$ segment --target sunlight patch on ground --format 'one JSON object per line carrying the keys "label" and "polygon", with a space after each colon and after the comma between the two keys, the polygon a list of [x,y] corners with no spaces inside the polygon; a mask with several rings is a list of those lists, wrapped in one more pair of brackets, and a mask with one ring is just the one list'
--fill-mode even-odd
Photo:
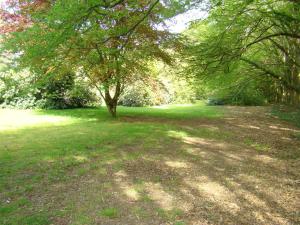
{"label": "sunlight patch on ground", "polygon": [[255,155],[253,158],[254,160],[259,161],[265,163],[279,163],[279,162],[278,160],[267,155]]}
{"label": "sunlight patch on ground", "polygon": [[20,129],[24,127],[39,126],[47,126],[52,125],[50,126],[61,125],[70,124],[74,122],[74,119],[73,119],[66,117],[59,116],[41,115],[37,115],[34,111],[28,110],[0,110],[0,131],[11,130]]}
{"label": "sunlight patch on ground", "polygon": [[242,157],[239,156],[235,154],[225,152],[224,154],[223,152],[224,155],[232,160],[238,161],[242,161],[243,160]]}
{"label": "sunlight patch on ground", "polygon": [[[231,181],[231,184],[239,188],[235,189],[235,191],[237,195],[243,196],[244,204],[245,205],[254,209],[253,214],[256,219],[257,220],[262,222],[260,223],[270,224],[270,221],[273,221],[272,224],[291,224],[284,218],[283,218],[282,214],[275,211],[270,205],[266,199],[261,197],[263,192],[259,186],[255,185],[255,189],[258,191],[251,191],[241,188],[241,184]],[[257,181],[258,183],[257,179],[251,176],[244,176],[244,178],[248,179],[251,183],[255,184]],[[270,199],[274,198],[275,200],[276,193],[270,193],[272,192],[268,193]],[[287,211],[290,209],[286,209]]]}
{"label": "sunlight patch on ground", "polygon": [[208,156],[208,153],[204,151],[203,151],[199,148],[186,148],[186,151],[190,154],[197,156],[200,156],[204,158]]}
{"label": "sunlight patch on ground", "polygon": [[190,165],[187,164],[189,163],[177,161],[168,161],[164,163],[166,164],[166,165],[173,168],[190,168]]}
{"label": "sunlight patch on ground", "polygon": [[54,163],[56,160],[52,157],[46,156],[48,157],[44,157],[44,160],[49,163]]}
{"label": "sunlight patch on ground", "polygon": [[299,132],[299,130],[288,128],[284,127],[280,127],[273,125],[268,127],[273,129],[287,131]]}
{"label": "sunlight patch on ground", "polygon": [[85,156],[74,156],[74,159],[78,162],[87,162],[88,160],[89,159]]}
{"label": "sunlight patch on ground", "polygon": [[163,187],[160,183],[156,183],[148,182],[149,183],[145,183],[145,188],[149,195],[150,199],[151,199],[163,209],[166,210],[172,210],[177,208],[185,212],[187,212],[191,210],[193,206],[192,202],[188,202],[181,199],[177,198],[174,196],[165,191]]}
{"label": "sunlight patch on ground", "polygon": [[249,129],[247,128],[251,129],[255,129],[260,130],[261,128],[257,126],[249,125],[237,125],[240,127],[245,128]]}
{"label": "sunlight patch on ground", "polygon": [[123,186],[124,192],[127,196],[129,198],[136,201],[139,199],[140,199],[140,195],[133,187],[127,186]]}
{"label": "sunlight patch on ground", "polygon": [[226,149],[228,147],[226,143],[218,142],[210,140],[204,139],[205,138],[191,137],[184,137],[184,142],[187,144],[193,145],[197,145],[208,146],[215,147],[223,149]]}
{"label": "sunlight patch on ground", "polygon": [[119,186],[122,191],[130,200],[135,201],[139,200],[141,196],[140,195],[138,191],[136,190],[134,186],[124,179],[128,176],[126,172],[122,170],[120,170],[114,174],[115,176],[115,182],[118,183]]}
{"label": "sunlight patch on ground", "polygon": [[197,177],[194,179],[186,179],[185,182],[187,184],[191,187],[199,191],[199,193],[206,197],[212,201],[217,202],[225,208],[231,211],[231,213],[236,213],[238,212],[240,208],[236,202],[237,201],[234,195],[225,187],[217,182],[211,181],[205,176],[200,176],[202,177]]}
{"label": "sunlight patch on ground", "polygon": [[158,183],[155,184],[150,182],[145,184],[146,189],[149,194],[150,198],[160,205],[160,207],[166,210],[170,210],[174,208],[176,204],[176,201],[174,197],[168,193],[164,191],[162,185]]}
{"label": "sunlight patch on ground", "polygon": [[182,138],[187,137],[187,133],[182,131],[168,131],[168,136],[175,138],[181,139]]}

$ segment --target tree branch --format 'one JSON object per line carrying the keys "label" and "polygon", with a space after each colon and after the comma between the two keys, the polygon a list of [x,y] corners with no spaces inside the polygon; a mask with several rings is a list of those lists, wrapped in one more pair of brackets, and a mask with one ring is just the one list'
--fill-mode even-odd
{"label": "tree branch", "polygon": [[298,93],[300,93],[300,86],[295,86],[291,84],[283,78],[283,76],[277,74],[272,71],[267,69],[260,65],[255,62],[243,57],[240,58],[240,59],[250,65],[262,71],[266,74],[276,79],[280,82],[286,87],[291,90],[293,90],[297,92]]}
{"label": "tree branch", "polygon": [[266,36],[258,39],[248,44],[247,44],[245,48],[247,48],[253,45],[263,41],[269,39],[273,37],[283,36],[292,38],[296,39],[300,39],[300,35],[296,34],[294,34],[283,32],[279,32],[281,33],[277,33],[269,35]]}

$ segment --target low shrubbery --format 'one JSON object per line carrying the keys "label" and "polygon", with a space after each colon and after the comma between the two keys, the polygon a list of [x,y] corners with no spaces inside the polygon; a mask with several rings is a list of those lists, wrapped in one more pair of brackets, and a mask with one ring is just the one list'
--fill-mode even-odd
{"label": "low shrubbery", "polygon": [[208,105],[230,105],[251,106],[257,106],[266,104],[267,101],[263,94],[258,90],[254,89],[251,89],[251,87],[245,87],[247,88],[237,90],[235,89],[229,89],[225,91],[219,92],[218,91],[216,95],[211,96],[208,101]]}
{"label": "low shrubbery", "polygon": [[[71,73],[66,73],[62,75],[50,75],[42,80],[40,80],[33,76],[19,73],[7,74],[1,76],[0,85],[0,107],[5,108],[12,108],[27,109],[31,108],[60,109],[84,107],[101,103],[100,98],[97,98],[94,91],[92,91],[88,83],[82,79],[75,79],[75,75]],[[196,100],[196,94],[192,87],[190,87],[186,81],[163,76],[164,78],[154,77],[134,82],[126,86],[120,99],[119,105],[130,106],[147,106],[160,105],[174,103],[189,103]]]}
{"label": "low shrubbery", "polygon": [[14,74],[14,76],[8,75],[2,75],[0,83],[0,106],[3,108],[15,108],[22,109],[35,108],[58,109],[85,107],[96,103],[100,104],[100,100],[96,98],[96,95],[90,89],[88,83],[83,80],[75,80],[75,76],[71,73],[68,73],[61,76],[49,76],[47,80],[37,81],[33,80],[33,78],[22,74]]}
{"label": "low shrubbery", "polygon": [[144,106],[150,106],[167,104],[174,103],[188,103],[196,101],[195,93],[188,85],[176,83],[177,82],[168,82],[165,80],[161,80],[157,79],[146,82],[139,81],[135,82],[126,88],[120,99],[119,104],[125,106],[135,106],[139,107]]}

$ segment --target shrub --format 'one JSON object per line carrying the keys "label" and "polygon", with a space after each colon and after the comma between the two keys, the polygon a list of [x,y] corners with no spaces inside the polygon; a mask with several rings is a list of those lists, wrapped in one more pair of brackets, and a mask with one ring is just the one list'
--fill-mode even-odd
{"label": "shrub", "polygon": [[69,106],[67,96],[67,92],[71,90],[73,88],[75,81],[75,75],[72,73],[66,73],[63,75],[58,76],[52,75],[50,76],[39,84],[40,85],[41,95],[41,99],[45,99],[44,104],[42,107],[45,108],[56,109],[60,109],[69,108]]}
{"label": "shrub", "polygon": [[8,74],[0,76],[0,106],[3,108],[15,108],[24,109],[35,108],[58,109],[86,107],[96,102],[100,103],[93,91],[90,90],[88,83],[82,80],[76,80],[74,74],[70,73],[59,76],[50,76],[46,79],[35,83],[32,77],[26,76],[23,74]]}
{"label": "shrub", "polygon": [[33,108],[35,105],[36,99],[37,101],[35,94],[36,89],[35,88],[31,86],[31,80],[27,77],[23,75],[16,74],[13,76],[10,74],[1,74],[0,79],[0,104],[2,108],[17,108],[24,109]]}
{"label": "shrub", "polygon": [[229,90],[228,97],[226,98],[226,102],[236,105],[241,105],[250,106],[263,105],[266,103],[266,99],[264,95],[257,85],[255,83],[251,83],[246,86],[242,88],[233,89]]}
{"label": "shrub", "polygon": [[194,90],[187,83],[187,82],[175,80],[169,80],[165,77],[163,78],[156,78],[150,79],[144,82],[140,81],[137,81],[130,85],[129,87],[125,88],[124,92],[120,98],[119,105],[138,107],[145,106],[161,105],[172,103],[188,103],[196,101],[196,95]]}
{"label": "shrub", "polygon": [[101,104],[100,99],[97,99],[97,97],[94,92],[91,91],[87,83],[83,82],[84,81],[80,81],[76,83],[75,83],[74,87],[67,93],[67,98],[69,102],[69,107],[76,108],[85,107],[93,104],[96,103]]}
{"label": "shrub", "polygon": [[153,104],[151,97],[151,92],[147,86],[140,82],[136,82],[131,86],[125,89],[124,92],[120,98],[119,103],[120,105],[127,106],[137,107],[148,106]]}

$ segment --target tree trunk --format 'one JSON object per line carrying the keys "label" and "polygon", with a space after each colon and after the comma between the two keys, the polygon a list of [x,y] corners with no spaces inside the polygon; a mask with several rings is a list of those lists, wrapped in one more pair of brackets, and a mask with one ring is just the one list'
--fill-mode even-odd
{"label": "tree trunk", "polygon": [[113,118],[116,118],[117,114],[117,102],[113,101],[107,101],[105,98],[105,101],[107,108],[109,112]]}
{"label": "tree trunk", "polygon": [[115,90],[114,97],[111,97],[110,93],[110,89],[108,85],[105,86],[105,89],[104,100],[106,104],[108,110],[112,117],[116,118],[117,114],[117,105],[119,98],[119,97],[121,93],[121,85],[119,81],[118,81],[116,85]]}

